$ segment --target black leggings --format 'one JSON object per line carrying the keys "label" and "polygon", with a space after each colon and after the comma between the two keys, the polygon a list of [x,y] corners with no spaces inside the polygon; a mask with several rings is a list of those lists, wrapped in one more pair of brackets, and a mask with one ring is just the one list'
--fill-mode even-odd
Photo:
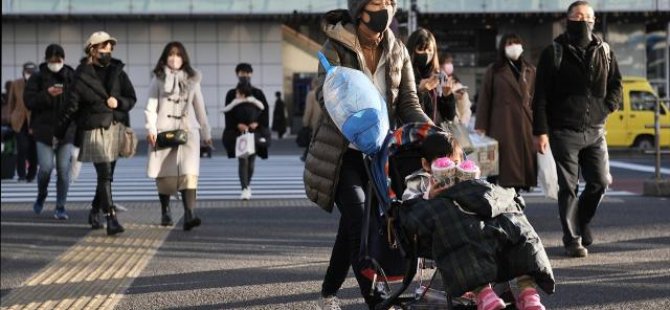
{"label": "black leggings", "polygon": [[238,158],[238,173],[242,189],[249,187],[254,172],[254,168],[256,155],[252,155],[246,158]]}
{"label": "black leggings", "polygon": [[334,295],[339,289],[346,277],[350,266],[352,266],[362,294],[368,305],[372,306],[377,299],[370,295],[372,282],[361,274],[362,264],[360,257],[361,234],[364,217],[366,194],[369,180],[364,166],[362,153],[352,149],[348,149],[344,156],[340,172],[335,201],[341,216],[336,239],[331,256],[329,266],[325,275],[321,293],[324,297]]}
{"label": "black leggings", "polygon": [[92,210],[95,214],[100,211],[101,208],[104,213],[109,213],[110,209],[113,205],[112,192],[111,184],[113,180],[114,171],[116,165],[116,161],[111,162],[95,163],[94,164],[97,176],[97,183],[95,196],[92,203]]}

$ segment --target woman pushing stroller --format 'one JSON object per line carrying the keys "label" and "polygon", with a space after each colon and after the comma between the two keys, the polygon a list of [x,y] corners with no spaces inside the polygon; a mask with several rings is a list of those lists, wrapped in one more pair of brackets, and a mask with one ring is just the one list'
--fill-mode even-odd
{"label": "woman pushing stroller", "polygon": [[480,180],[478,168],[470,161],[463,161],[462,151],[455,140],[448,133],[438,132],[426,137],[421,146],[422,169],[409,175],[405,180],[407,186],[403,194],[403,206],[400,211],[400,226],[407,241],[416,236],[423,254],[435,259],[443,277],[448,293],[457,296],[471,290],[476,294],[477,310],[496,310],[505,308],[505,302],[496,295],[489,283],[506,281],[516,278],[520,293],[516,300],[516,309],[529,310],[544,310],[537,289],[538,285],[548,294],[554,291],[554,281],[551,267],[541,242],[534,230],[523,214],[523,202],[517,199],[513,190],[507,190]]}

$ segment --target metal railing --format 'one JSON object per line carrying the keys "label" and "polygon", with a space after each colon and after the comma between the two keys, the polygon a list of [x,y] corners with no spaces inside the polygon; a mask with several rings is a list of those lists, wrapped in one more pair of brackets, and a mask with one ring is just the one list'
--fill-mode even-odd
{"label": "metal railing", "polygon": [[651,102],[655,102],[654,120],[654,124],[646,124],[644,128],[654,128],[654,150],[645,150],[644,153],[647,154],[655,154],[655,180],[661,180],[661,154],[670,154],[670,150],[661,150],[661,138],[660,140],[661,129],[666,129],[670,128],[670,124],[660,124],[660,107],[663,101],[666,103],[666,106],[670,106],[670,98],[661,99],[663,98],[658,98],[654,100],[650,100]]}

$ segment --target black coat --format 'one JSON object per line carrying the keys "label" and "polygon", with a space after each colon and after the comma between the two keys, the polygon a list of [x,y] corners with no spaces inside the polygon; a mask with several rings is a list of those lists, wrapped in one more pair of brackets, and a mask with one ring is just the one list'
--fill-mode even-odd
{"label": "black coat", "polygon": [[580,56],[576,48],[570,44],[566,34],[562,34],[554,40],[563,47],[562,59],[558,71],[556,68],[553,45],[548,46],[542,53],[537,68],[535,91],[533,101],[533,135],[547,134],[550,129],[568,129],[580,131],[590,128],[602,128],[608,115],[619,108],[622,102],[622,89],[621,76],[614,53],[610,50],[610,59],[609,72],[607,72],[607,57],[602,46],[603,41],[594,35],[591,43],[586,49],[584,60]]}
{"label": "black coat", "polygon": [[[24,91],[24,102],[26,106],[31,112],[31,120],[30,124],[35,140],[51,146],[54,134],[54,130],[58,123],[58,118],[65,108],[66,102],[70,92],[75,72],[72,67],[65,65],[59,72],[55,73],[48,69],[47,63],[41,63],[39,71],[34,73],[28,81]],[[55,97],[49,95],[47,89],[56,84],[63,84],[63,94]],[[72,124],[68,129],[63,139],[64,143],[73,143],[76,125]]]}
{"label": "black coat", "polygon": [[[136,102],[136,96],[134,88],[128,76],[123,70],[124,65],[120,60],[112,59],[108,69],[108,77],[106,83],[99,78],[92,64],[88,64],[84,61],[77,67],[70,97],[62,114],[55,135],[60,138],[71,121],[75,120],[79,130],[90,130],[100,128],[109,128],[113,121],[120,122],[129,127],[129,112],[134,106]],[[116,109],[109,108],[106,102],[109,97],[115,97],[119,103]]]}
{"label": "black coat", "polygon": [[277,99],[275,103],[275,108],[273,114],[272,130],[277,132],[281,134],[285,133],[287,129],[287,120],[286,115],[285,104],[283,100]]}
{"label": "black coat", "polygon": [[[514,189],[507,189],[479,180],[459,182],[436,197],[429,200],[417,199],[406,202],[399,209],[399,237],[405,249],[418,251],[417,255],[434,259],[444,280],[446,290],[455,297],[483,285],[493,282],[504,282],[522,275],[529,275],[533,277],[540,288],[549,293],[554,293],[555,282],[551,265],[541,241],[539,237],[523,213],[524,204],[522,199],[516,195]],[[411,240],[418,240],[418,247],[414,247]]]}
{"label": "black coat", "polygon": [[[269,106],[263,93],[259,88],[252,87],[252,96],[262,102],[264,108],[257,120],[258,126],[255,132],[258,141],[261,136],[265,138],[268,143],[265,145],[256,144],[256,154],[263,159],[268,159],[268,147],[271,136],[269,128]],[[235,145],[237,137],[242,133],[237,129],[237,125],[244,122],[236,117],[236,113],[225,113],[225,126],[222,139],[224,147],[227,152],[228,158],[235,158]],[[225,105],[229,105],[236,97],[236,89],[230,89],[226,96]]]}

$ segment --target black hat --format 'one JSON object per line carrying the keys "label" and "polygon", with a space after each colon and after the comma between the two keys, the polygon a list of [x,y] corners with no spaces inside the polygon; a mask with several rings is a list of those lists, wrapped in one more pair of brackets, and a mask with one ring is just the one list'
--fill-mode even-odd
{"label": "black hat", "polygon": [[64,50],[60,45],[56,44],[51,44],[46,48],[45,53],[45,59],[47,60],[53,57],[56,57],[65,58],[65,55]]}
{"label": "black hat", "polygon": [[254,71],[253,70],[251,65],[247,63],[240,63],[236,66],[235,71],[237,73],[241,72],[239,71],[248,72],[250,73]]}

